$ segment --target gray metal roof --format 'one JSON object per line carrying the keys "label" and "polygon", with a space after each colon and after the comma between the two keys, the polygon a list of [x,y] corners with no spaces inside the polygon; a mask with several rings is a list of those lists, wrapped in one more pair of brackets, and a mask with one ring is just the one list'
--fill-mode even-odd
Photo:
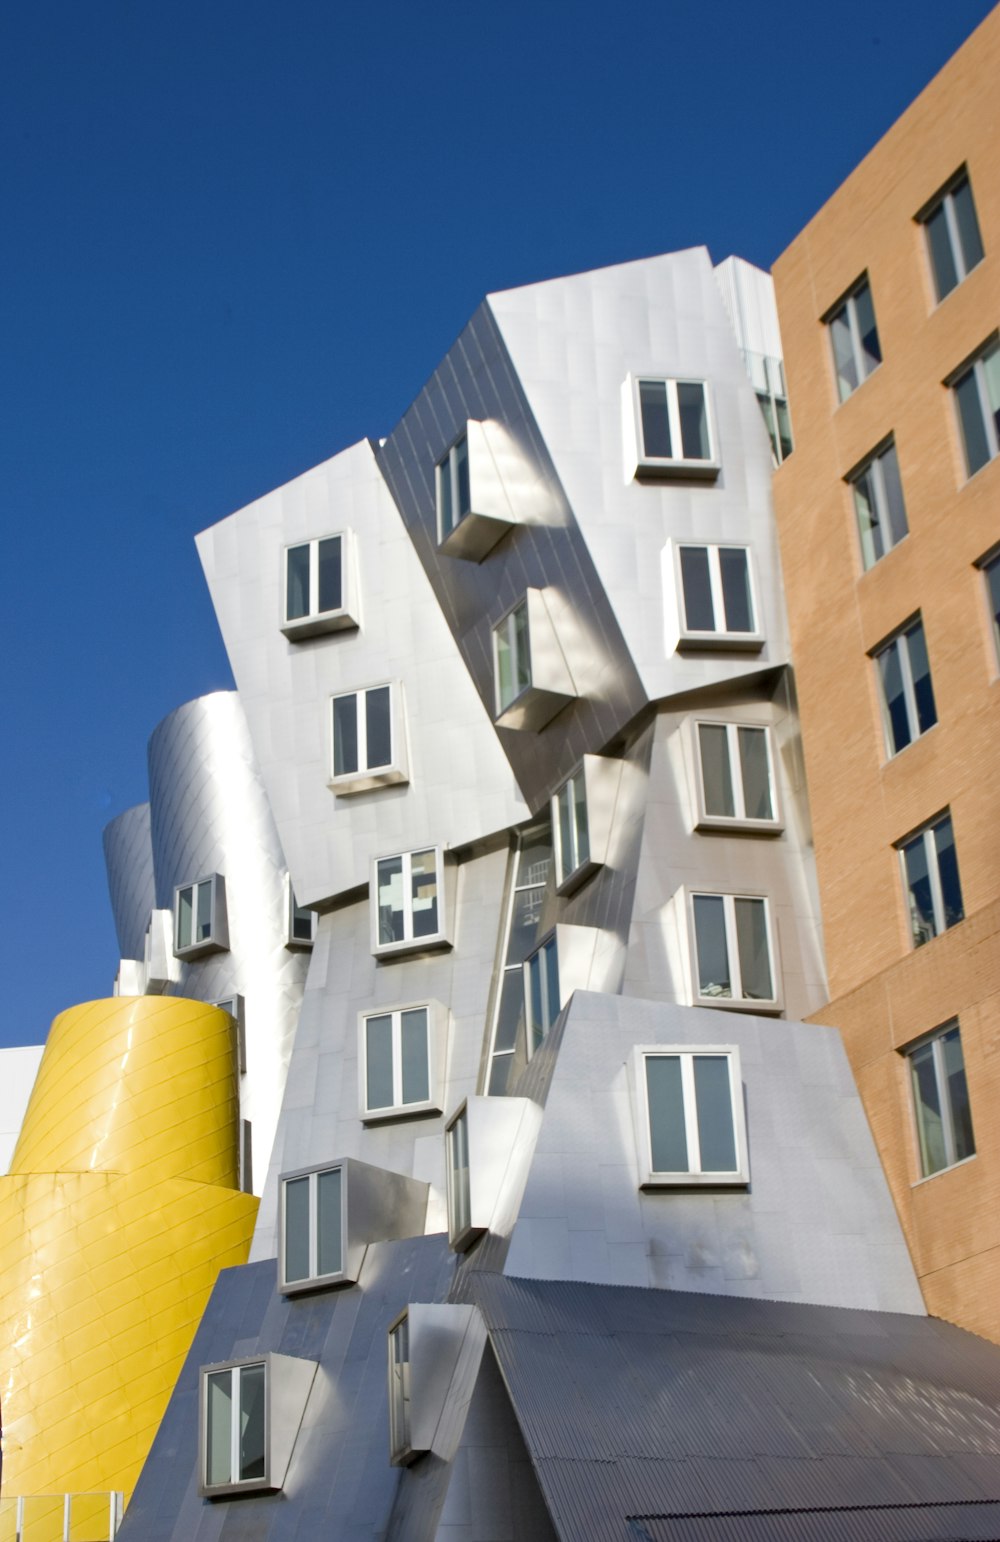
{"label": "gray metal roof", "polygon": [[554,1523],[564,1539],[631,1538],[653,1542],[722,1537],[747,1542],[822,1537],[877,1542],[919,1538],[1000,1538],[1000,1348],[935,1319],[714,1296],[468,1274],[462,1287],[483,1309],[495,1353]]}

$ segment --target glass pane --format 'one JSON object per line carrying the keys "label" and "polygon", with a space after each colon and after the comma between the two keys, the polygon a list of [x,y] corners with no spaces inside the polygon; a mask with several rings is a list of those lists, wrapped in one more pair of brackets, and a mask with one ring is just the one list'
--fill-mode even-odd
{"label": "glass pane", "polygon": [[910,722],[906,704],[900,658],[900,644],[897,639],[877,655],[886,714],[886,724],[890,753],[897,753],[911,743]]}
{"label": "glass pane", "polygon": [[518,693],[531,684],[531,670],[527,604],[522,604],[513,614],[515,645],[515,685]]}
{"label": "glass pane", "polygon": [[511,618],[508,617],[495,632],[498,707],[501,712],[512,702],[517,693],[514,684],[514,673],[515,665],[511,642]]}
{"label": "glass pane", "polygon": [[741,764],[745,814],[746,818],[768,820],[774,818],[769,770],[766,729],[740,726],[737,730]]}
{"label": "glass pane", "polygon": [[291,621],[309,615],[309,586],[310,548],[309,543],[287,549],[286,558],[286,620]]}
{"label": "glass pane", "polygon": [[748,898],[736,898],[734,902],[737,944],[739,959],[743,999],[766,1001],[774,999],[768,944],[766,908],[764,899]]}
{"label": "glass pane", "polygon": [[693,899],[698,970],[698,992],[700,996],[732,998],[732,989],[725,928],[724,901],[722,896],[695,895]]}
{"label": "glass pane", "polygon": [[357,695],[352,694],[334,698],[333,706],[334,776],[356,773],[359,769]]}
{"label": "glass pane", "polygon": [[589,861],[590,856],[588,820],[586,798],[586,785],[583,770],[571,782],[574,801],[576,848],[576,865],[580,866]]}
{"label": "glass pane", "polygon": [[574,846],[574,838],[572,812],[572,781],[557,793],[557,810],[559,837],[560,867],[560,881],[573,872],[577,864]]}
{"label": "glass pane", "polygon": [[457,494],[457,514],[460,519],[471,510],[470,482],[467,440],[464,438],[457,443],[452,452],[455,465],[456,486]]}
{"label": "glass pane", "polygon": [[413,937],[435,936],[439,931],[437,864],[437,856],[434,849],[413,853],[411,860],[411,884],[413,919]]}
{"label": "glass pane", "polygon": [[390,1339],[390,1400],[391,1444],[393,1455],[408,1451],[410,1436],[410,1376],[410,1360],[408,1336],[408,1319],[404,1318],[392,1332]]}
{"label": "glass pane", "polygon": [[928,1042],[909,1055],[922,1173],[927,1176],[948,1165],[937,1081],[934,1065],[933,1044]]}
{"label": "glass pane", "polygon": [[685,459],[710,459],[708,421],[704,387],[701,383],[679,382],[677,386],[678,404],[681,428],[682,452]]}
{"label": "glass pane", "polygon": [[207,1378],[207,1426],[206,1481],[208,1486],[232,1482],[231,1463],[232,1429],[232,1372],[228,1370],[209,1374]]}
{"label": "glass pane", "polygon": [[724,628],[727,632],[754,632],[755,626],[750,588],[749,567],[746,549],[719,547],[720,573],[725,617]]}
{"label": "glass pane", "polygon": [[954,389],[963,437],[968,474],[972,475],[990,460],[990,450],[974,371],[970,370],[956,383]]}
{"label": "glass pane", "polygon": [[859,382],[846,304],[830,319],[829,328],[833,351],[839,398],[842,402],[855,390]]}
{"label": "glass pane", "polygon": [[775,404],[776,408],[781,456],[782,461],[790,455],[794,449],[790,420],[789,410],[787,402],[781,399],[777,399]]}
{"label": "glass pane", "polygon": [[937,934],[927,862],[927,856],[924,835],[921,834],[903,848],[911,931],[915,946],[920,946],[933,938]]}
{"label": "glass pane", "polygon": [[897,455],[894,444],[887,447],[879,459],[884,495],[886,520],[888,527],[886,538],[887,548],[896,544],[909,532],[902,489]]}
{"label": "glass pane", "polygon": [[864,568],[868,569],[883,556],[886,549],[882,527],[875,500],[873,467],[869,467],[853,482],[853,489]]}
{"label": "glass pane", "polygon": [[506,960],[507,965],[523,962],[533,950],[536,945],[543,901],[546,891],[543,887],[515,891]]}
{"label": "glass pane", "polygon": [[[513,1054],[508,1052],[503,1054],[495,1053],[492,1061],[487,1092],[489,1096],[505,1096],[510,1074],[513,1064]],[[523,998],[523,991],[518,980],[519,994]]]}
{"label": "glass pane", "polygon": [[378,937],[381,944],[404,940],[403,869],[402,856],[380,860],[377,866],[378,915]]}
{"label": "glass pane", "polygon": [[342,1172],[340,1167],[317,1173],[317,1271],[320,1276],[339,1273],[343,1267],[342,1258]]}
{"label": "glass pane", "polygon": [[534,885],[546,885],[549,879],[552,859],[552,842],[550,829],[547,821],[542,825],[533,827],[522,835],[518,865],[517,886]]}
{"label": "glass pane", "polygon": [[1000,558],[996,558],[984,568],[986,578],[991,616],[993,621],[994,640],[1000,655]]}
{"label": "glass pane", "polygon": [[366,1062],[366,1105],[369,1110],[385,1109],[394,1106],[392,1039],[392,1020],[390,1014],[368,1017],[365,1024]]}
{"label": "glass pane", "polygon": [[201,941],[208,940],[212,934],[212,880],[207,880],[197,884],[197,897],[196,940]]}
{"label": "glass pane", "polygon": [[241,1481],[265,1477],[265,1408],[266,1402],[265,1365],[241,1366],[239,1373],[240,1418],[239,1477]]}
{"label": "glass pane", "polygon": [[450,456],[437,467],[437,493],[441,535],[443,539],[453,529],[455,522],[453,509]]}
{"label": "glass pane", "polygon": [[1000,438],[1000,346],[994,345],[983,357],[983,368],[988,406],[992,419],[995,438]]}
{"label": "glass pane", "polygon": [[311,941],[313,937],[313,930],[314,914],[312,910],[298,905],[292,895],[292,936],[295,941]]}
{"label": "glass pane", "polygon": [[873,303],[870,288],[866,283],[853,295],[853,300],[861,343],[864,376],[868,376],[881,360],[881,352],[877,331]]}
{"label": "glass pane", "polygon": [[639,394],[644,458],[672,458],[672,452],[667,399],[667,387],[665,381],[639,381]]}
{"label": "glass pane", "polygon": [[524,1008],[524,995],[523,974],[521,969],[505,971],[502,983],[494,1045],[494,1054],[514,1050],[519,1026],[523,1020]]}
{"label": "glass pane", "polygon": [[284,1276],[286,1283],[301,1281],[310,1278],[309,1241],[309,1177],[287,1180],[284,1185],[284,1219],[285,1223],[284,1256]]}
{"label": "glass pane", "polygon": [[645,1057],[645,1065],[650,1131],[651,1171],[655,1173],[685,1173],[690,1171],[685,1127],[681,1064],[677,1055],[650,1055]]}
{"label": "glass pane", "polygon": [[961,1161],[974,1154],[975,1150],[968,1090],[960,1039],[959,1028],[955,1027],[942,1034],[940,1038],[942,1064],[944,1069],[944,1094],[950,1111],[954,1146],[954,1161]]}
{"label": "glass pane", "polygon": [[467,1115],[463,1114],[451,1127],[448,1132],[449,1166],[448,1170],[451,1225],[452,1236],[457,1236],[470,1225],[470,1201]]}
{"label": "glass pane", "polygon": [[684,631],[716,631],[709,570],[709,555],[706,547],[682,546],[680,550],[680,560],[685,618]]}
{"label": "glass pane", "polygon": [[945,206],[942,202],[925,223],[937,299],[942,300],[958,283],[958,276],[948,230]]}
{"label": "glass pane", "polygon": [[342,609],[343,604],[342,591],[342,542],[339,536],[321,540],[318,544],[318,605],[320,613]]}
{"label": "glass pane", "polygon": [[776,461],[780,462],[781,456],[774,411],[773,399],[766,393],[757,393],[757,398],[771,443],[772,453]]}
{"label": "glass pane", "polygon": [[700,1159],[700,1168],[703,1173],[732,1173],[738,1168],[733,1116],[729,1061],[727,1057],[695,1055],[693,1061]]}
{"label": "glass pane", "polygon": [[546,987],[545,1022],[546,1030],[554,1023],[561,1009],[557,948],[556,942],[554,938],[544,947]]}
{"label": "glass pane", "polygon": [[918,732],[922,733],[935,724],[937,719],[923,625],[918,622],[905,634],[913,683]]}
{"label": "glass pane", "polygon": [[401,1023],[402,1103],[407,1104],[427,1101],[430,1095],[429,1084],[428,1017],[426,1007],[402,1012]]}
{"label": "glass pane", "polygon": [[190,886],[179,891],[178,898],[177,948],[184,948],[191,945],[193,938],[193,890]]}
{"label": "glass pane", "polygon": [[983,248],[969,179],[965,179],[954,188],[951,194],[965,271],[967,273],[983,259]]}
{"label": "glass pane", "polygon": [[367,769],[389,766],[392,762],[391,731],[391,691],[389,685],[369,690],[365,693]]}
{"label": "glass pane", "polygon": [[546,1025],[544,1018],[543,962],[542,953],[540,952],[532,956],[527,965],[528,1000],[531,1029],[531,1049],[537,1048],[543,1038]]}
{"label": "glass pane", "polygon": [[720,817],[733,817],[735,813],[734,797],[728,746],[728,735],[725,725],[699,724],[699,733],[703,787],[706,815]]}
{"label": "glass pane", "polygon": [[951,818],[944,818],[933,830],[944,911],[943,920],[945,930],[964,918],[964,913]]}

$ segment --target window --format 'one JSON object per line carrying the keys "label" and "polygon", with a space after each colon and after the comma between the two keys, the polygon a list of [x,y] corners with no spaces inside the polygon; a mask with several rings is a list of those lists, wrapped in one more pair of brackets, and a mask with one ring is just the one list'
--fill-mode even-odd
{"label": "window", "polygon": [[922,1175],[926,1177],[975,1155],[970,1103],[958,1023],[953,1021],[905,1051],[909,1066]]}
{"label": "window", "polygon": [[638,428],[639,447],[637,472],[714,472],[718,470],[713,445],[711,417],[706,384],[702,381],[665,378],[638,378],[633,383],[634,395],[633,402]]}
{"label": "window", "polygon": [[699,722],[697,726],[701,801],[699,826],[762,825],[775,828],[777,820],[770,732],[766,727],[734,723]]}
{"label": "window", "polygon": [[645,1186],[745,1184],[750,1180],[739,1056],[736,1047],[674,1047],[638,1048],[634,1061],[638,1118],[640,1183]]}
{"label": "window", "polygon": [[246,1054],[245,1009],[244,996],[236,994],[211,1003],[229,1014],[233,1019],[236,1025],[237,1037],[237,1052],[238,1066],[240,1074],[245,1074],[247,1069]]}
{"label": "window", "polygon": [[558,1016],[561,1007],[556,937],[551,937],[527,959],[524,965],[525,1011],[527,1052],[529,1057],[540,1046]]}
{"label": "window", "polygon": [[882,360],[871,293],[867,278],[863,278],[825,319],[831,339],[839,400],[844,401],[874,370]]}
{"label": "window", "polygon": [[284,1177],[281,1182],[281,1289],[291,1290],[338,1282],[343,1277],[344,1263],[343,1204],[343,1174],[340,1164],[325,1169]]}
{"label": "window", "polygon": [[937,301],[943,300],[983,258],[983,248],[971,188],[967,174],[963,171],[950,185],[918,218],[924,226]]}
{"label": "window", "polygon": [[446,1128],[446,1159],[449,1242],[455,1249],[462,1249],[472,1239],[468,1119],[468,1108],[464,1105]]}
{"label": "window", "polygon": [[773,1006],[777,1003],[767,900],[763,897],[722,894],[692,894],[692,904],[696,965],[696,1001],[716,1006],[745,1004]]}
{"label": "window", "polygon": [[936,723],[937,719],[926,644],[922,622],[917,619],[890,641],[873,653],[878,669],[887,750],[890,756],[897,754]]}
{"label": "window", "polygon": [[432,1096],[431,1008],[427,1005],[396,1009],[365,1016],[361,1019],[362,1116],[364,1120],[395,1115],[440,1111]]}
{"label": "window", "polygon": [[302,638],[357,625],[354,609],[352,547],[348,531],[287,546],[284,551],[282,629],[289,638]]}
{"label": "window", "polygon": [[528,607],[526,601],[522,601],[504,619],[494,631],[494,652],[497,712],[502,714],[531,684],[531,665],[528,624]]}
{"label": "window", "polygon": [[997,660],[1000,662],[1000,552],[981,560],[980,566],[985,578],[991,630]]}
{"label": "window", "polygon": [[332,697],[332,787],[340,793],[365,790],[381,785],[406,780],[406,772],[401,724],[394,721],[398,708],[399,688],[390,684],[383,684]]}
{"label": "window", "polygon": [[575,872],[589,864],[590,856],[585,773],[582,766],[552,798],[552,826],[554,841],[557,886],[561,887]]}
{"label": "window", "polygon": [[436,488],[438,523],[438,539],[443,542],[454,528],[471,510],[471,499],[468,443],[467,436],[463,435],[453,446],[446,457],[436,468]]}
{"label": "window", "polygon": [[215,874],[188,885],[179,886],[175,892],[174,925],[174,951],[177,956],[193,958],[205,953],[228,948],[224,884],[221,875]]}
{"label": "window", "polygon": [[539,936],[552,922],[542,923],[544,905],[549,886],[552,863],[551,829],[547,822],[529,828],[519,835],[517,849],[512,858],[514,868],[509,910],[505,914],[499,953],[503,963],[496,1009],[486,1091],[491,1097],[505,1094],[525,1017],[524,962],[536,947]]}
{"label": "window", "polygon": [[388,1331],[388,1393],[390,1436],[390,1462],[396,1465],[405,1462],[411,1454],[409,1314],[405,1312]]}
{"label": "window", "polygon": [[205,1429],[204,1456],[204,1487],[208,1490],[232,1489],[244,1484],[265,1485],[267,1480],[266,1413],[267,1391],[265,1361],[259,1361],[203,1372]]}
{"label": "window", "polygon": [[286,876],[286,944],[290,947],[307,948],[312,946],[315,940],[317,916],[314,910],[299,905],[291,885],[290,878]]}
{"label": "window", "polygon": [[757,646],[760,640],[758,631],[748,548],[735,546],[711,546],[682,544],[677,547],[682,601],[681,641],[699,642],[705,645],[742,643]]}
{"label": "window", "polygon": [[763,392],[757,392],[757,398],[770,440],[774,464],[779,465],[792,453],[793,445],[788,405],[786,397]]}
{"label": "window", "polygon": [[374,949],[376,953],[392,950],[400,951],[431,942],[445,941],[445,920],[441,879],[442,857],[438,847],[378,859],[375,864],[375,886],[376,892]]}
{"label": "window", "polygon": [[946,813],[919,832],[900,843],[898,847],[902,857],[905,886],[913,945],[918,948],[963,919],[964,913],[951,817]]}
{"label": "window", "polygon": [[950,382],[956,404],[964,449],[967,473],[970,477],[1000,453],[1000,343],[995,339]]}
{"label": "window", "polygon": [[868,570],[909,533],[895,446],[891,440],[848,479],[852,487],[857,519],[863,566]]}

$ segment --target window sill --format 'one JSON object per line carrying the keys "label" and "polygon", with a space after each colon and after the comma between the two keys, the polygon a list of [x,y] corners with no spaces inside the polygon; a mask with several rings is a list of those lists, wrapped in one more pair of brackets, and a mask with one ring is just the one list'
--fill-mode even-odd
{"label": "window sill", "polygon": [[356,1284],[356,1279],[349,1276],[343,1270],[330,1275],[291,1282],[280,1282],[278,1292],[284,1296],[296,1296],[310,1294],[329,1289],[341,1289]]}
{"label": "window sill", "polygon": [[556,894],[562,896],[568,895],[574,892],[605,864],[594,860],[590,860],[581,864],[561,880],[556,887]]}
{"label": "window sill", "polygon": [[442,1115],[443,1106],[440,1100],[432,1099],[404,1105],[372,1110],[363,1109],[360,1115],[361,1122],[366,1126],[370,1125],[402,1122],[411,1119],[425,1119]]}
{"label": "window sill", "polygon": [[209,939],[181,948],[174,946],[173,956],[183,962],[191,962],[214,953],[228,951],[228,944],[214,939]]}
{"label": "window sill", "polygon": [[359,621],[345,609],[331,612],[299,618],[282,624],[280,630],[292,642],[343,630],[359,628]]}
{"label": "window sill", "polygon": [[700,833],[725,835],[726,834],[774,837],[784,834],[784,823],[779,820],[758,820],[721,816],[699,815],[694,828]]}
{"label": "window sill", "polygon": [[397,957],[415,956],[427,952],[437,952],[453,948],[453,940],[441,932],[430,936],[402,940],[390,943],[376,943],[372,948],[373,955],[377,960],[390,961]]}
{"label": "window sill", "polygon": [[199,1485],[200,1496],[209,1500],[224,1499],[231,1499],[247,1496],[280,1492],[280,1486],[266,1478],[213,1486]]}
{"label": "window sill", "polygon": [[640,1181],[639,1187],[641,1191],[670,1190],[684,1190],[692,1188],[720,1190],[747,1189],[750,1181],[748,1173],[737,1173],[732,1175],[720,1174],[662,1174],[652,1173]]}
{"label": "window sill", "polygon": [[978,1153],[974,1151],[970,1156],[950,1165],[941,1168],[911,1183],[911,1189],[916,1189],[946,1174],[954,1172],[959,1169],[967,1166],[976,1160]]}
{"label": "window sill", "polygon": [[333,777],[328,780],[328,786],[336,796],[345,796],[386,786],[404,784],[408,782],[408,773],[404,768],[397,766],[389,766]]}
{"label": "window sill", "polygon": [[721,465],[719,461],[648,459],[638,460],[632,477],[637,481],[673,479],[717,480],[721,470]]}
{"label": "window sill", "polygon": [[449,1248],[456,1253],[463,1253],[467,1251],[486,1234],[486,1228],[469,1225],[453,1237],[449,1233]]}
{"label": "window sill", "polygon": [[783,1009],[783,1003],[777,999],[759,1000],[721,996],[706,996],[696,995],[693,1000],[693,1005],[697,1007],[707,1007],[715,1010],[734,1011],[759,1015],[777,1016]]}
{"label": "window sill", "polygon": [[696,650],[758,652],[763,649],[765,640],[761,634],[710,632],[687,632],[680,633],[677,644],[677,649],[682,652]]}
{"label": "window sill", "polygon": [[450,557],[480,563],[512,527],[512,523],[470,511],[438,542],[438,552]]}
{"label": "window sill", "polygon": [[494,720],[497,727],[536,732],[540,731],[567,705],[576,698],[570,695],[533,686],[527,687],[505,707],[498,712]]}
{"label": "window sill", "polygon": [[883,770],[896,763],[911,750],[928,739],[939,725],[939,722],[935,722],[900,749],[889,755],[882,765]]}
{"label": "window sill", "polygon": [[[849,394],[836,402],[835,411],[843,407],[849,402],[855,399],[864,386],[876,376],[883,366],[884,361],[880,361],[873,370],[868,373],[862,381],[849,392]],[[836,379],[834,385],[836,390]]]}

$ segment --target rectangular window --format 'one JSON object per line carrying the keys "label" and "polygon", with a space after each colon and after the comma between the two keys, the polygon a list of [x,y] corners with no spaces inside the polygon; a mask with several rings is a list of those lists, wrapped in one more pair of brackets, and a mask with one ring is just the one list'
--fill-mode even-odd
{"label": "rectangular window", "polygon": [[775,827],[777,820],[770,732],[766,727],[734,723],[698,722],[697,727],[701,782],[701,814],[699,824],[756,824]]}
{"label": "rectangular window", "polygon": [[284,618],[286,625],[340,612],[344,606],[343,537],[338,534],[285,548],[285,595]]}
{"label": "rectangular window", "polygon": [[937,301],[943,300],[983,258],[984,252],[970,182],[964,170],[932,204],[918,217],[925,230],[929,257]]}
{"label": "rectangular window", "polygon": [[524,961],[534,950],[543,931],[542,918],[547,893],[551,892],[552,849],[550,827],[547,821],[521,832],[513,859],[513,881],[509,907],[504,917],[499,954],[504,960],[495,1012],[489,1070],[486,1092],[492,1096],[505,1095],[515,1055],[525,1019]]}
{"label": "rectangular window", "polygon": [[991,631],[997,661],[1000,665],[1000,552],[981,561],[980,567],[985,579]]}
{"label": "rectangular window", "polygon": [[232,1487],[266,1479],[266,1367],[264,1362],[257,1362],[204,1373],[205,1421],[204,1483],[206,1488]]}
{"label": "rectangular window", "polygon": [[590,848],[587,809],[585,773],[582,766],[552,798],[552,823],[555,853],[557,886],[561,886],[578,870],[587,865],[590,859]]}
{"label": "rectangular window", "polygon": [[909,533],[895,445],[891,440],[848,479],[853,491],[864,570],[869,569]]}
{"label": "rectangular window", "polygon": [[757,624],[748,548],[732,546],[699,546],[682,544],[678,548],[682,603],[682,637],[692,641],[737,640],[746,641],[757,636]]}
{"label": "rectangular window", "polygon": [[793,444],[787,398],[769,392],[757,391],[757,398],[771,444],[772,454],[775,465],[779,465],[792,453]]}
{"label": "rectangular window", "polygon": [[701,470],[715,466],[707,388],[705,382],[660,378],[641,378],[634,383],[636,409],[639,433],[639,470]]}
{"label": "rectangular window", "polygon": [[958,1023],[953,1021],[905,1052],[909,1063],[922,1176],[926,1177],[973,1156],[975,1152],[970,1103]]}
{"label": "rectangular window", "polygon": [[915,948],[925,944],[964,918],[964,913],[951,816],[946,813],[922,830],[900,843],[897,848],[901,854],[912,939]]}
{"label": "rectangular window", "polygon": [[468,447],[467,437],[463,435],[436,468],[436,489],[438,520],[438,540],[443,541],[455,527],[471,510],[471,498]]}
{"label": "rectangular window", "polygon": [[556,939],[552,936],[525,961],[524,968],[525,1013],[527,1053],[529,1057],[541,1044],[557,1018],[561,1007]]}
{"label": "rectangular window", "polygon": [[333,751],[333,780],[348,779],[364,773],[389,769],[394,763],[392,686],[386,684],[332,697]]}
{"label": "rectangular window", "polygon": [[338,1281],[344,1270],[343,1200],[344,1190],[342,1167],[336,1166],[281,1179],[281,1248],[282,1270],[281,1286],[283,1290],[301,1289]]}
{"label": "rectangular window", "polygon": [[844,401],[874,370],[882,360],[871,291],[865,276],[825,318],[831,341],[839,401]]}
{"label": "rectangular window", "polygon": [[702,1184],[746,1184],[749,1179],[748,1159],[739,1056],[736,1048],[708,1046],[695,1049],[674,1047],[641,1048],[636,1054],[637,1102],[641,1117],[640,1181],[644,1186]]}
{"label": "rectangular window", "polygon": [[777,1001],[767,900],[763,897],[722,894],[694,893],[691,898],[693,915],[696,965],[696,1000],[716,1006],[743,1003],[775,1005]]}
{"label": "rectangular window", "polygon": [[471,1197],[467,1108],[463,1107],[446,1129],[446,1153],[447,1197],[449,1228],[449,1241],[454,1246],[459,1246],[469,1233],[471,1226]]}
{"label": "rectangular window", "polygon": [[995,339],[950,382],[956,404],[964,450],[967,472],[970,477],[1000,453],[1000,343]]}
{"label": "rectangular window", "polygon": [[191,884],[179,886],[175,891],[174,926],[174,953],[180,957],[193,957],[228,947],[223,881],[220,875],[215,874]]}
{"label": "rectangular window", "polygon": [[314,910],[298,905],[289,877],[286,880],[287,931],[286,936],[287,946],[301,948],[310,947],[314,944],[317,918]]}
{"label": "rectangular window", "polygon": [[494,653],[497,713],[504,712],[531,684],[531,664],[527,602],[523,601],[509,613],[494,631]]}
{"label": "rectangular window", "polygon": [[405,1314],[390,1328],[388,1338],[388,1390],[390,1437],[390,1461],[395,1464],[403,1462],[411,1452],[409,1315]]}
{"label": "rectangular window", "polygon": [[363,1118],[428,1110],[431,1102],[431,1080],[430,1009],[425,1005],[372,1014],[362,1019],[363,1094]]}
{"label": "rectangular window", "polygon": [[872,654],[878,670],[887,751],[890,757],[898,753],[937,722],[926,641],[922,624],[919,618]]}
{"label": "rectangular window", "polygon": [[442,937],[444,929],[441,883],[441,853],[437,847],[379,859],[376,864],[376,904],[377,912],[376,949],[416,944]]}

